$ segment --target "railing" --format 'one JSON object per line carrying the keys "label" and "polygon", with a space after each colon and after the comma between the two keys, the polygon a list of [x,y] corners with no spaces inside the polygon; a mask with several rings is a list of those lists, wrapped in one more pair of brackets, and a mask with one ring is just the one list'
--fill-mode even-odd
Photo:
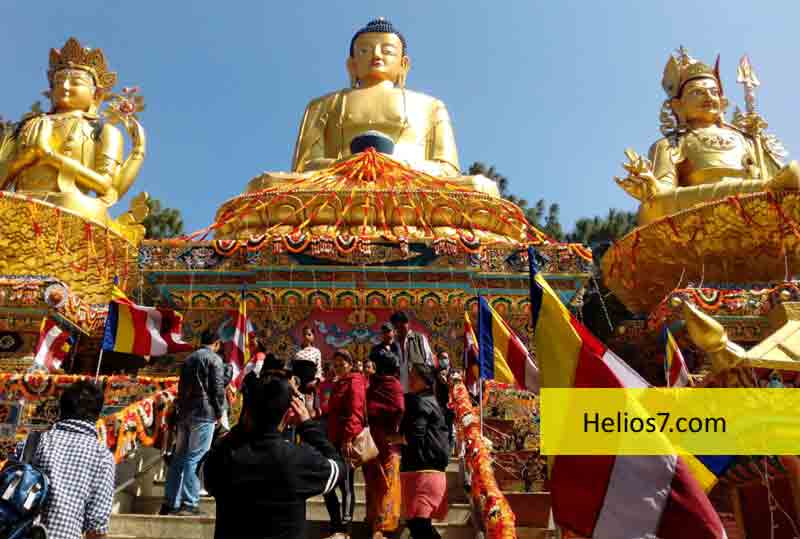
{"label": "railing", "polygon": [[479,411],[473,406],[465,385],[460,381],[455,381],[451,386],[450,402],[456,416],[455,420],[459,442],[464,448],[464,463],[470,479],[470,495],[473,507],[479,512],[486,535],[490,539],[516,539],[515,516],[507,500],[497,485],[492,466],[492,457],[481,435]]}

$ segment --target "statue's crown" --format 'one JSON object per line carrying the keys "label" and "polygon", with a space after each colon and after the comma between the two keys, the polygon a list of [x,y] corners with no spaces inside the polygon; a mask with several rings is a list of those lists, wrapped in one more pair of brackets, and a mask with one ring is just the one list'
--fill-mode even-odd
{"label": "statue's crown", "polygon": [[721,83],[718,72],[719,58],[715,67],[709,66],[691,57],[684,47],[679,47],[677,54],[671,55],[666,64],[662,81],[662,86],[668,97],[673,98],[677,97],[685,84],[691,80],[702,78],[713,78],[721,88]]}
{"label": "statue's crown", "polygon": [[53,75],[59,70],[72,68],[86,71],[92,74],[98,89],[107,90],[114,86],[117,80],[117,73],[108,70],[104,54],[101,49],[84,48],[76,38],[69,38],[61,49],[51,49],[49,60],[48,78],[52,81]]}

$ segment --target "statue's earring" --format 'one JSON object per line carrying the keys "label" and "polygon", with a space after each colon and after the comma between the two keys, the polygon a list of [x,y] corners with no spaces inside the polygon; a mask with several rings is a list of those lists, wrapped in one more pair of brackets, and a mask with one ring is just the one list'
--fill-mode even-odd
{"label": "statue's earring", "polygon": [[350,87],[354,89],[359,87],[359,82],[357,78],[353,76],[350,76]]}
{"label": "statue's earring", "polygon": [[405,88],[406,84],[407,73],[403,71],[399,76],[396,82],[396,85],[400,88]]}

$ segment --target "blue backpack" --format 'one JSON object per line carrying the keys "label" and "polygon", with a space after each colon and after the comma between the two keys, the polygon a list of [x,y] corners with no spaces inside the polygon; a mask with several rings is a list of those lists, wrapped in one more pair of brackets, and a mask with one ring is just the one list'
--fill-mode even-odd
{"label": "blue backpack", "polygon": [[46,474],[31,464],[41,437],[41,432],[31,432],[25,443],[21,461],[8,461],[5,467],[0,472],[0,539],[17,539],[40,538],[46,537],[45,529],[35,523],[49,494],[49,480]]}

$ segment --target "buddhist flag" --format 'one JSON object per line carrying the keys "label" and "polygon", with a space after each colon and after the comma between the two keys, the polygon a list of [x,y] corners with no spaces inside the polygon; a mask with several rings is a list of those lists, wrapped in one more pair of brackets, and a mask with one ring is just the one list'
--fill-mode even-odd
{"label": "buddhist flag", "polygon": [[170,309],[137,305],[130,301],[120,289],[114,287],[107,317],[102,346],[103,350],[151,357],[191,350],[191,345],[182,341],[182,314]]}
{"label": "buddhist flag", "polygon": [[[672,455],[654,456],[574,456],[557,455],[551,459],[550,487],[554,520],[558,525],[584,537],[600,539],[637,539],[656,536],[662,539],[684,539],[689,529],[692,539],[724,539],[726,535],[720,519],[704,491],[704,485],[695,474],[700,464],[697,457]],[[529,249],[532,312],[537,358],[541,367],[543,388],[641,388],[649,386],[631,367],[610,350],[573,317],[536,269],[533,249]],[[548,413],[559,413],[565,411],[553,410]]]}
{"label": "buddhist flag", "polygon": [[49,371],[60,369],[63,361],[68,355],[74,342],[74,338],[70,331],[65,330],[60,326],[50,317],[45,317],[42,321],[39,334],[34,361],[34,366],[45,369]]}
{"label": "buddhist flag", "polygon": [[669,329],[665,327],[665,369],[666,383],[667,387],[687,387],[690,383],[689,372],[681,351]]}
{"label": "buddhist flag", "polygon": [[475,395],[478,391],[478,381],[480,377],[478,358],[479,354],[478,341],[470,319],[469,314],[465,311],[464,336],[464,356],[463,361],[465,369],[465,381],[467,389]]}
{"label": "buddhist flag", "polygon": [[491,379],[504,383],[515,385],[520,388],[532,391],[539,391],[539,370],[527,349],[517,335],[499,314],[492,308],[484,297],[479,296],[478,334],[480,379]]}

